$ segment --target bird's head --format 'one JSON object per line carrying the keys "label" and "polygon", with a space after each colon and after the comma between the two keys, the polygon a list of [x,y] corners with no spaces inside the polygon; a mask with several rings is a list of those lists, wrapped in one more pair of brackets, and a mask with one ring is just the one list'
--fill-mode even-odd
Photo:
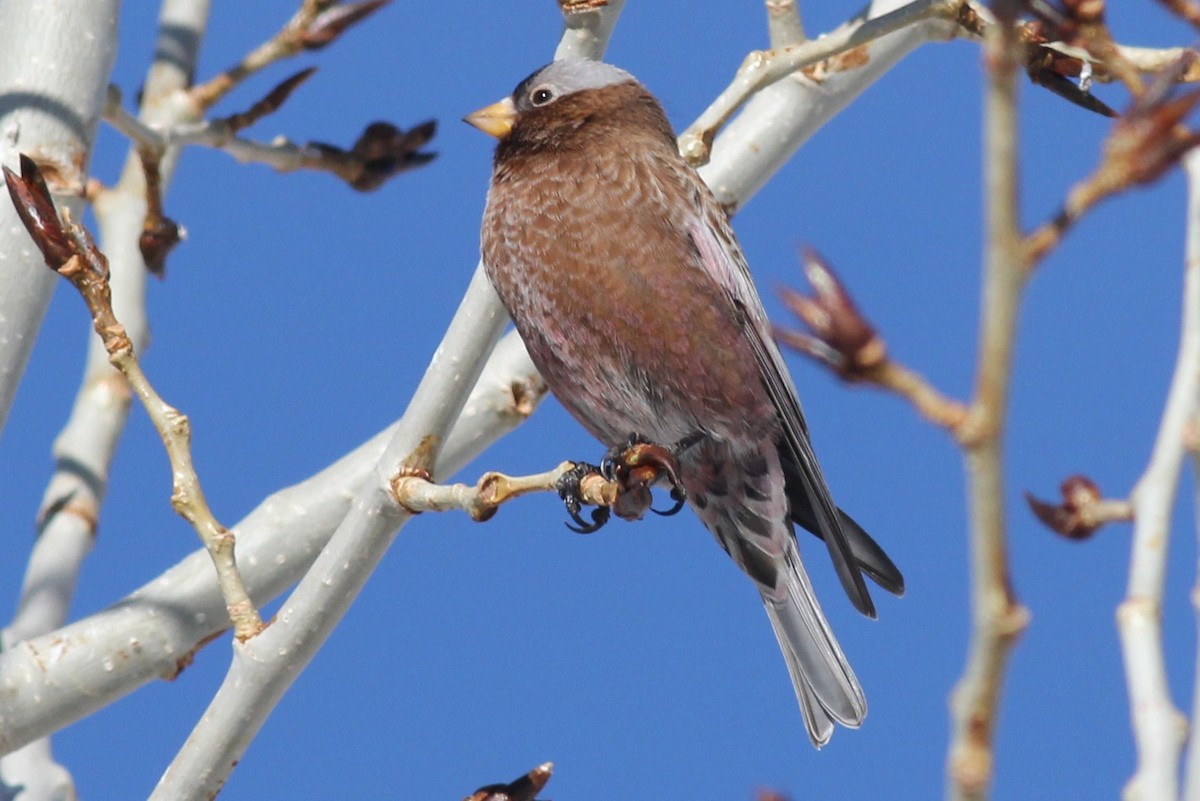
{"label": "bird's head", "polygon": [[594,60],[573,58],[553,62],[538,70],[521,82],[510,96],[465,116],[465,121],[500,140],[503,146],[537,149],[577,145],[587,137],[579,134],[633,135],[647,130],[674,143],[673,133],[660,105],[631,74],[614,66]]}

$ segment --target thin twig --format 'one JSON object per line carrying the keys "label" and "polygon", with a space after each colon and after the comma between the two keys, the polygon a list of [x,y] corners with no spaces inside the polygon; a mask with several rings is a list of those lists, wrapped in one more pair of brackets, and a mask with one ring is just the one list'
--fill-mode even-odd
{"label": "thin twig", "polygon": [[167,255],[186,237],[186,230],[164,213],[162,166],[165,150],[154,151],[138,147],[138,155],[142,165],[146,200],[146,213],[138,243],[146,268],[152,274],[161,278],[165,275]]}
{"label": "thin twig", "polygon": [[[412,513],[458,509],[466,512],[473,520],[480,522],[490,519],[503,503],[528,494],[544,492],[556,492],[559,479],[577,467],[573,462],[564,462],[553,470],[526,476],[510,476],[494,471],[483,474],[474,485],[461,484],[438,485],[421,476],[403,475],[393,479],[392,488],[399,504]],[[586,476],[580,487],[583,502],[597,506],[611,506],[615,499],[616,485],[597,474]]]}
{"label": "thin twig", "polygon": [[33,161],[22,155],[20,178],[4,167],[5,179],[19,214],[45,256],[47,265],[71,282],[84,299],[111,363],[124,375],[134,395],[141,400],[166,449],[172,467],[173,487],[171,502],[175,511],[191,523],[211,556],[235,631],[240,639],[251,637],[262,629],[262,623],[237,570],[234,552],[234,535],[217,522],[207,504],[191,459],[189,419],[159,397],[139,365],[131,340],[113,312],[108,263],[84,228],[71,222],[69,211],[63,209],[61,225],[38,169]]}
{"label": "thin twig", "polygon": [[[391,480],[391,489],[400,507],[412,513],[461,509],[478,522],[489,520],[503,503],[532,493],[551,492],[558,494],[566,504],[568,513],[578,526],[567,525],[580,533],[589,533],[603,526],[613,513],[626,520],[640,520],[651,507],[653,487],[661,483],[670,485],[675,508],[659,513],[670,515],[680,510],[686,497],[678,479],[678,454],[687,444],[664,445],[634,439],[617,454],[611,452],[605,457],[606,467],[565,462],[552,470],[528,476],[511,476],[496,472],[485,473],[474,485],[459,484],[437,485],[427,471],[419,468],[402,470]],[[581,505],[597,506],[589,523],[579,516]]]}
{"label": "thin twig", "polygon": [[959,438],[968,413],[967,407],[959,401],[945,395],[920,374],[890,358],[867,372],[866,377],[871,383],[905,398],[926,420],[948,431],[952,436]]}
{"label": "thin twig", "polygon": [[[1200,538],[1200,496],[1200,401],[1199,399],[1186,434],[1186,446],[1192,457],[1194,521],[1198,538]],[[1187,801],[1200,801],[1200,738],[1192,736],[1189,740],[1184,775],[1185,781],[1183,798]],[[1198,229],[1195,236],[1188,234],[1187,265],[1186,271],[1190,274],[1196,272],[1200,263],[1200,224],[1196,224],[1197,216],[1189,214],[1190,226]],[[1189,594],[1198,629],[1200,629],[1200,575]],[[1200,693],[1193,692],[1192,721],[1200,720]],[[1193,686],[1200,687],[1200,652],[1198,652],[1194,669]]]}
{"label": "thin twig", "polygon": [[[143,123],[123,109],[119,89],[109,85],[106,106],[106,118],[134,142],[143,169],[146,200],[146,215],[138,244],[147,268],[160,278],[165,272],[165,261],[168,254],[186,235],[184,229],[164,213],[161,182],[162,161],[171,148],[183,144]],[[226,139],[279,109],[297,87],[311,76],[316,68],[310,67],[287,78],[247,110],[207,124],[222,133]],[[313,26],[315,17],[304,16],[304,9],[314,14],[320,11],[318,3],[305,3],[297,27],[285,29],[294,34],[287,41],[301,47],[304,43],[296,37]],[[191,112],[188,117],[199,117],[207,107],[207,95],[186,94]],[[337,36],[326,25],[324,29],[331,39]],[[178,86],[175,91],[183,92],[184,86]],[[377,8],[381,3],[377,3],[367,4]],[[281,55],[286,48],[276,51]],[[339,5],[343,10],[350,6]]]}
{"label": "thin twig", "polygon": [[1022,246],[1024,269],[1030,272],[1057,245],[1074,225],[1101,202],[1130,188],[1154,182],[1177,165],[1186,152],[1200,143],[1200,133],[1187,128],[1183,121],[1200,101],[1200,89],[1193,89],[1175,98],[1170,94],[1176,77],[1188,64],[1187,59],[1177,62],[1161,74],[1131,109],[1118,119],[1105,143],[1101,161],[1090,175],[1072,188],[1060,211],[1052,218],[1027,235]]}
{"label": "thin twig", "polygon": [[806,39],[799,7],[797,0],[765,0],[767,14],[769,43],[772,49],[778,49],[803,43]]}
{"label": "thin twig", "polygon": [[103,340],[111,362],[125,376],[134,394],[142,403],[151,421],[163,442],[171,465],[173,478],[172,507],[194,527],[212,558],[236,635],[241,639],[252,637],[263,628],[262,620],[250,599],[236,565],[234,535],[217,521],[208,506],[193,464],[190,446],[191,431],[188,418],[160,397],[142,370],[126,332],[113,313],[107,273],[107,263],[84,230],[66,219],[67,232],[82,243],[75,256],[56,270],[74,285],[83,297],[93,318],[94,327]]}
{"label": "thin twig", "polygon": [[144,125],[121,107],[119,93],[111,88],[105,117],[112,125],[138,144],[149,162],[171,149],[191,145],[201,145],[224,151],[240,162],[266,164],[281,172],[305,169],[331,173],[359,191],[369,191],[377,188],[393,176],[431,162],[436,155],[423,149],[436,133],[436,123],[430,119],[406,131],[386,122],[376,122],[369,125],[349,149],[318,142],[296,144],[282,137],[263,143],[239,137],[236,133],[277,109],[312,71],[306,70],[292,76],[274,88],[248,110],[227,117],[175,125],[159,129]]}
{"label": "thin twig", "polygon": [[174,140],[180,144],[203,144],[222,150],[240,162],[265,164],[283,173],[304,169],[331,173],[361,192],[377,188],[388,179],[402,172],[427,164],[435,155],[422,149],[433,137],[437,125],[432,121],[426,121],[406,131],[387,123],[374,123],[366,128],[350,149],[315,142],[296,144],[280,136],[266,144],[229,135],[218,120],[190,130],[180,130]]}
{"label": "thin twig", "polygon": [[200,109],[208,109],[234,88],[251,76],[280,60],[291,57],[307,50],[314,50],[326,46],[351,27],[382,7],[388,0],[353,3],[338,3],[333,0],[304,0],[295,15],[272,37],[248,54],[238,63],[204,83],[197,84],[190,91],[190,96]]}
{"label": "thin twig", "polygon": [[777,341],[820,362],[847,383],[865,383],[893,392],[908,400],[922,416],[960,439],[967,416],[967,407],[941,393],[923,377],[891,358],[885,341],[876,328],[858,309],[850,294],[829,264],[811,248],[804,254],[804,271],[815,292],[812,298],[785,287],[780,292],[783,302],[809,327],[811,335],[776,325],[773,332]]}
{"label": "thin twig", "polygon": [[985,797],[993,775],[992,744],[1004,670],[1011,647],[1028,622],[1028,614],[1014,596],[1009,578],[1004,500],[1002,438],[1008,402],[1017,313],[1025,274],[1021,262],[1018,203],[1016,74],[1022,47],[1015,29],[1015,4],[1007,2],[995,4],[1000,23],[990,28],[985,39],[987,74],[985,129],[985,192],[987,211],[987,245],[975,397],[962,431],[970,497],[970,525],[972,634],[967,663],[952,696],[952,736],[947,763],[948,796],[954,799],[979,799]]}
{"label": "thin twig", "polygon": [[680,152],[695,166],[709,161],[711,145],[718,129],[751,97],[760,90],[796,71],[863,45],[924,20],[935,19],[954,20],[964,0],[915,0],[897,10],[877,17],[854,20],[817,39],[808,40],[801,44],[765,51],[754,51],[747,56],[732,82],[680,137]]}

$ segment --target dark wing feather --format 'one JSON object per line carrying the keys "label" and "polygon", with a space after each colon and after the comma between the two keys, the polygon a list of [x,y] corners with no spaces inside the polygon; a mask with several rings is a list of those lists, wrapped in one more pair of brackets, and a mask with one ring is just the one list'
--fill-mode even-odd
{"label": "dark wing feather", "polygon": [[[905,589],[904,576],[878,543],[842,509],[838,508],[842,532],[846,537],[858,566],[883,589],[897,596],[903,596]],[[823,538],[817,526],[817,521],[800,490],[800,479],[795,466],[785,459],[783,465],[788,487],[793,521],[819,538]]]}
{"label": "dark wing feather", "polygon": [[838,577],[855,608],[868,617],[876,617],[874,606],[850,544],[841,527],[840,519],[811,446],[801,407],[777,346],[770,334],[770,326],[745,262],[724,214],[708,191],[701,191],[701,202],[705,215],[693,221],[689,231],[703,266],[726,290],[744,318],[743,331],[754,353],[761,377],[783,427],[782,458],[794,467],[788,478],[797,480],[798,487],[787,486],[789,497],[803,499],[811,513],[815,527],[826,544]]}

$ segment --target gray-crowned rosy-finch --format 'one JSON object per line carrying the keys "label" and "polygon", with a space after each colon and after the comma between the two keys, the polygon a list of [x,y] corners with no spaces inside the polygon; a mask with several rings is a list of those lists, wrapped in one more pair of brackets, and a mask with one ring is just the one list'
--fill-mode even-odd
{"label": "gray-crowned rosy-finch", "polygon": [[700,177],[678,154],[673,132],[658,101],[627,72],[597,61],[573,59],[554,62],[522,81],[510,97],[470,115],[466,121],[499,139],[482,229],[482,255],[488,274],[552,392],[577,420],[606,445],[617,446],[636,434],[660,445],[688,441],[678,454],[678,474],[692,509],[759,590],[786,661],[810,736],[817,746],[829,741],[835,722],[855,728],[867,713],[863,692],[823,615],[802,565],[792,527],[793,521],[823,538],[850,599],[863,614],[875,616],[862,572],[892,593],[903,593],[903,577],[881,548],[833,503],[813,451],[801,409],[741,251],[725,215]]}

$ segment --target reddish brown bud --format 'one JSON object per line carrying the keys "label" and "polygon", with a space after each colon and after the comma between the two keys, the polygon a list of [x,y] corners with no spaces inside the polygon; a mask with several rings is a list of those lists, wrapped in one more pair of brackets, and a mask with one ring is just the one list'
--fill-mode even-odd
{"label": "reddish brown bud", "polygon": [[163,216],[152,221],[148,218],[139,239],[139,247],[147,269],[155,276],[161,278],[165,276],[165,262],[168,255],[183,238],[183,230],[173,219]]}
{"label": "reddish brown bud", "polygon": [[397,173],[429,163],[436,155],[419,150],[432,139],[436,131],[436,121],[430,120],[415,127],[406,132],[387,122],[375,122],[368,126],[356,142],[351,153],[362,161],[362,173],[351,182],[351,186],[360,191],[372,191]]}
{"label": "reddish brown bud", "polygon": [[779,290],[783,301],[811,329],[812,335],[775,327],[775,337],[780,343],[797,349],[827,364],[850,380],[882,363],[886,356],[886,347],[871,324],[861,315],[850,296],[827,263],[814,250],[806,250],[804,256],[804,271],[815,293],[813,298],[787,288]]}
{"label": "reddish brown bud", "polygon": [[536,796],[545,786],[552,774],[553,763],[547,762],[536,767],[527,774],[508,784],[495,784],[481,787],[463,801],[535,801]]}
{"label": "reddish brown bud", "polygon": [[430,141],[436,131],[436,122],[431,119],[406,132],[387,122],[374,122],[367,127],[350,150],[320,142],[308,142],[305,147],[319,154],[323,167],[332,171],[358,191],[373,191],[396,174],[424,165],[435,158],[435,153],[421,152],[420,148]]}
{"label": "reddish brown bud", "polygon": [[1186,54],[1158,76],[1118,121],[1106,145],[1104,170],[1108,182],[1123,184],[1144,184],[1154,181],[1179,161],[1186,152],[1200,143],[1200,135],[1181,124],[1200,101],[1200,89],[1194,89],[1170,99],[1171,90],[1195,57]]}
{"label": "reddish brown bud", "polygon": [[301,40],[302,47],[309,50],[318,50],[333,42],[352,26],[360,22],[388,3],[391,0],[369,0],[368,2],[348,3],[339,3],[317,15],[312,22],[305,30]]}
{"label": "reddish brown bud", "polygon": [[1065,480],[1060,487],[1062,502],[1056,505],[1039,499],[1026,491],[1025,498],[1036,517],[1051,530],[1069,539],[1080,540],[1089,538],[1105,523],[1125,516],[1103,513],[1099,507],[1103,502],[1103,496],[1098,486],[1086,476],[1074,475]]}
{"label": "reddish brown bud", "polygon": [[5,166],[3,172],[9,193],[19,217],[42,254],[48,266],[56,270],[74,255],[75,249],[73,242],[66,233],[59,218],[50,193],[39,168],[30,157],[20,154],[21,175],[18,176]]}

